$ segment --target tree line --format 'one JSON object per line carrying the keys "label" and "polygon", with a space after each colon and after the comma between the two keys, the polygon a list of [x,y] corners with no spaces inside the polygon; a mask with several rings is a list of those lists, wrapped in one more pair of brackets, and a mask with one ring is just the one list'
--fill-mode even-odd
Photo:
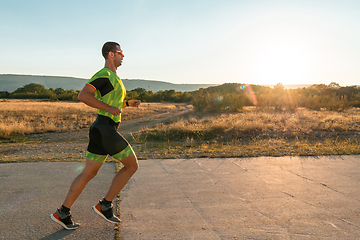
{"label": "tree line", "polygon": [[77,101],[77,95],[78,95],[80,91],[79,90],[73,91],[75,90],[65,90],[61,88],[52,89],[54,88],[52,88],[46,89],[43,85],[35,83],[31,83],[17,89],[13,92],[4,91],[0,91],[0,98],[17,99],[46,99],[52,101]]}
{"label": "tree line", "polygon": [[[356,86],[349,86],[343,87],[336,83],[324,84],[315,84],[305,88],[291,89],[285,89],[283,85],[279,83],[272,88],[259,85],[247,85],[235,83],[227,83],[218,86],[214,86],[189,92],[178,92],[174,90],[167,90],[155,92],[149,91],[143,88],[137,88],[127,92],[126,99],[138,99],[144,102],[162,102],[191,103],[198,111],[215,112],[236,112],[241,111],[244,106],[249,106],[256,105],[260,107],[278,110],[294,110],[299,107],[304,107],[315,110],[319,110],[323,109],[335,111],[340,111],[352,107],[360,107],[360,88]],[[54,88],[46,89],[42,84],[30,83],[12,92],[4,91],[0,92],[0,98],[27,99],[47,99],[51,101],[78,101],[77,96],[80,90],[65,90],[61,88],[52,89]]]}

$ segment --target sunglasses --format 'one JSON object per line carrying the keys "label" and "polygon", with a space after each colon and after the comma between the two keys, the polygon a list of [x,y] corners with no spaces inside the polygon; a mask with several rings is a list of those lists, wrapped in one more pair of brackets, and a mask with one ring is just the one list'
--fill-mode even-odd
{"label": "sunglasses", "polygon": [[116,52],[120,54],[121,55],[123,55],[123,51],[122,50],[120,51],[111,51],[109,52],[114,52],[115,53]]}

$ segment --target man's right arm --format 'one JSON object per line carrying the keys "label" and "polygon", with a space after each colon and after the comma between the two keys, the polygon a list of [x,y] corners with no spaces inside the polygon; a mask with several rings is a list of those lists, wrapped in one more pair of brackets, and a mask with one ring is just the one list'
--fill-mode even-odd
{"label": "man's right arm", "polygon": [[85,85],[83,89],[80,92],[78,96],[78,100],[83,102],[87,105],[94,108],[99,109],[106,111],[115,116],[119,115],[122,111],[122,110],[116,107],[111,106],[105,103],[100,101],[94,97],[94,94],[96,90],[91,86],[89,85]]}

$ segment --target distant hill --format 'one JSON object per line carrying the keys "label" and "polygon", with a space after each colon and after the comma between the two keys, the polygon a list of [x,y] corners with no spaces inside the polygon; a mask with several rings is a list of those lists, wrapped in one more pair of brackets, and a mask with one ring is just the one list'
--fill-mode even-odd
{"label": "distant hill", "polygon": [[[12,92],[21,87],[30,83],[37,83],[42,85],[46,88],[61,88],[67,90],[81,90],[85,84],[89,79],[76,78],[72,77],[46,76],[23,75],[7,74],[0,74],[0,91],[5,91]],[[122,79],[126,89],[129,91],[138,88],[143,88],[149,91],[157,92],[161,90],[172,90],[184,92],[187,91],[193,91],[197,90],[201,88],[206,88],[211,86],[215,86],[218,84],[175,84],[167,82],[159,81],[148,80],[132,79]]]}
{"label": "distant hill", "polygon": [[[37,83],[43,85],[46,89],[53,88],[61,88],[65,90],[81,90],[85,84],[88,80],[86,79],[70,77],[48,76],[25,75],[7,74],[0,74],[0,91],[5,91],[12,92],[21,87],[30,83]],[[138,88],[143,88],[149,91],[157,92],[161,90],[172,90],[184,92],[187,91],[193,91],[197,90],[201,88],[206,88],[212,86],[216,86],[220,84],[175,84],[167,82],[161,81],[148,80],[134,79],[122,79],[126,89],[129,91]],[[287,89],[293,89],[305,87],[309,87],[311,85],[307,85],[283,85]],[[275,85],[264,85],[269,87],[273,87]]]}

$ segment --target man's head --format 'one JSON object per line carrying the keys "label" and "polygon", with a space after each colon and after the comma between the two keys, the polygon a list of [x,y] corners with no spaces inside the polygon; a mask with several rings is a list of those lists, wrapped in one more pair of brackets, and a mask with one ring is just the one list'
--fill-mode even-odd
{"label": "man's head", "polygon": [[103,45],[102,50],[102,54],[105,59],[109,58],[108,57],[108,54],[112,51],[117,51],[120,46],[118,43],[114,42],[107,42]]}
{"label": "man's head", "polygon": [[111,67],[112,65],[115,69],[121,65],[122,65],[122,61],[124,57],[123,53],[119,44],[115,42],[106,42],[103,46],[102,50],[102,54],[105,59],[106,64],[109,68],[113,68]]}

